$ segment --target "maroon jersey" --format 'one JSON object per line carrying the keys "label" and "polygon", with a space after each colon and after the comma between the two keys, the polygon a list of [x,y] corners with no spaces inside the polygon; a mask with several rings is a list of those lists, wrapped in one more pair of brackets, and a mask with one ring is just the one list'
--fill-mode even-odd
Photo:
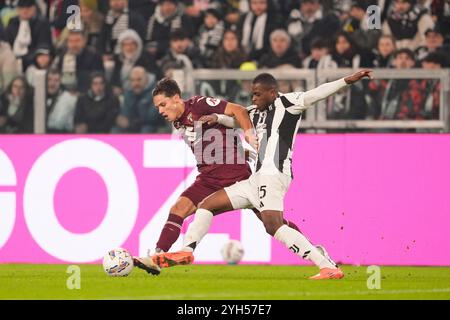
{"label": "maroon jersey", "polygon": [[[180,131],[185,141],[190,147],[196,157],[198,169],[201,175],[202,179],[206,179],[215,183],[218,180],[234,182],[239,181],[243,175],[249,175],[251,172],[249,165],[243,160],[244,154],[242,144],[239,137],[231,134],[234,131],[228,131],[228,138],[227,135],[227,130],[233,130],[220,124],[209,125],[205,123],[203,124],[198,121],[203,115],[218,114],[224,114],[227,102],[223,100],[200,96],[195,96],[184,102],[185,110],[181,117],[174,124],[175,128]],[[216,138],[219,139],[216,143]]]}

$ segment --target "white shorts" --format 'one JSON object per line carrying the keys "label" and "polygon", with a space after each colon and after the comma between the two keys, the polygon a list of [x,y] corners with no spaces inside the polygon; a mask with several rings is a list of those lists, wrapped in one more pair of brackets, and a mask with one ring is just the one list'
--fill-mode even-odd
{"label": "white shorts", "polygon": [[272,174],[262,174],[260,172],[251,175],[249,179],[238,182],[224,189],[227,194],[234,209],[255,208],[261,212],[265,210],[284,211],[284,198],[291,182],[291,177],[279,172]]}

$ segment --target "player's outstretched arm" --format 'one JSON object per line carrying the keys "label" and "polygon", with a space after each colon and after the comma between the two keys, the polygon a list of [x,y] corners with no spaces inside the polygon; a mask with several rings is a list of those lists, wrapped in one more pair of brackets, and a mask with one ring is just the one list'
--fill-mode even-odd
{"label": "player's outstretched arm", "polygon": [[372,80],[372,70],[365,69],[357,72],[351,75],[335,81],[326,83],[321,85],[314,89],[305,92],[304,97],[304,106],[307,107],[311,106],[320,101],[327,98],[332,95],[336,93],[340,90],[366,77]]}
{"label": "player's outstretched arm", "polygon": [[248,143],[256,150],[258,150],[258,143],[256,133],[254,129],[253,125],[250,119],[247,109],[240,105],[232,103],[228,103],[224,111],[224,114],[231,117],[234,117],[239,124],[240,128],[243,128],[245,138]]}

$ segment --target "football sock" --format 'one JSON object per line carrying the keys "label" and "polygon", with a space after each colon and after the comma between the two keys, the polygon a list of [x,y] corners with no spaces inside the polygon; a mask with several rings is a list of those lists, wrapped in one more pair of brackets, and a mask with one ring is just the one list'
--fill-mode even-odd
{"label": "football sock", "polygon": [[170,213],[167,221],[164,226],[157,244],[156,252],[168,252],[171,247],[175,242],[178,239],[184,219],[177,215]]}
{"label": "football sock", "polygon": [[300,229],[298,228],[296,224],[291,221],[284,219],[283,218],[283,222],[286,226],[287,225],[293,229],[301,233]]}
{"label": "football sock", "polygon": [[186,251],[193,252],[198,244],[207,233],[211,224],[213,217],[213,213],[208,210],[199,208],[196,212],[194,219],[189,225],[187,232],[184,239],[184,245],[182,251]]}
{"label": "football sock", "polygon": [[288,249],[292,251],[296,254],[304,259],[310,260],[320,268],[330,268],[334,269],[337,267],[333,263],[321,254],[315,246],[311,244],[307,238],[301,233],[286,225],[282,225],[275,233],[274,237],[285,245]]}

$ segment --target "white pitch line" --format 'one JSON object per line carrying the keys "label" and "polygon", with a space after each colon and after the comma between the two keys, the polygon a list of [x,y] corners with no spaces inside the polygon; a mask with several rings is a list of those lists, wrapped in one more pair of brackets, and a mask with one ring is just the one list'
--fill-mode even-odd
{"label": "white pitch line", "polygon": [[[415,289],[393,290],[368,290],[352,291],[336,292],[332,293],[328,292],[306,292],[302,291],[296,292],[291,291],[289,292],[271,292],[271,294],[283,296],[336,296],[359,295],[379,295],[402,294],[436,293],[450,293],[450,288],[441,288],[439,289]],[[262,298],[267,297],[267,293],[255,292],[229,293],[219,292],[221,293],[201,294],[187,294],[165,295],[146,296],[136,297],[114,297],[111,299],[148,299],[161,300],[170,299],[174,300],[181,299],[196,299],[209,298],[213,299],[222,298],[231,298],[238,295],[243,296],[260,297]]]}

